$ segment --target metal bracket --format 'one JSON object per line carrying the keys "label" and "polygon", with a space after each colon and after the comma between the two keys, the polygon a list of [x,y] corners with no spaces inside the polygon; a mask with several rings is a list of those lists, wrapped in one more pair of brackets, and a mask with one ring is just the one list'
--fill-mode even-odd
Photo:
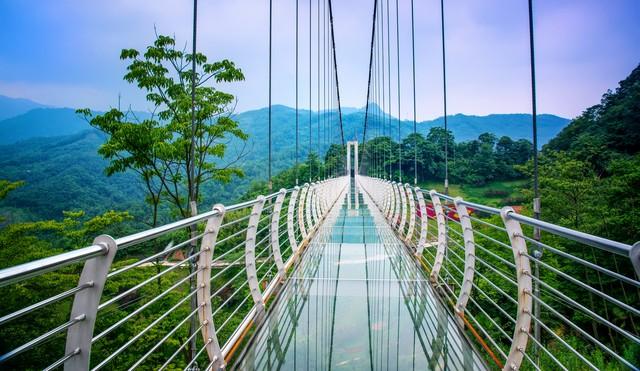
{"label": "metal bracket", "polygon": [[289,242],[294,254],[298,249],[298,244],[296,240],[294,224],[294,214],[297,197],[301,187],[296,186],[293,191],[290,198],[288,206],[287,215],[287,227]]}
{"label": "metal bracket", "polygon": [[421,217],[421,222],[420,235],[418,243],[416,247],[416,252],[418,256],[422,256],[426,242],[427,235],[428,229],[428,217],[426,209],[426,205],[424,199],[422,191],[419,187],[416,187],[415,190]]}
{"label": "metal bracket", "polygon": [[261,195],[257,197],[257,201],[253,206],[249,220],[246,234],[245,249],[245,261],[248,284],[253,300],[257,307],[258,311],[264,310],[264,303],[262,293],[260,289],[257,274],[257,270],[255,258],[255,249],[258,226],[261,215],[265,202],[265,197]]}
{"label": "metal bracket", "polygon": [[[475,245],[472,224],[466,206],[461,204],[462,198],[456,197],[454,202],[459,218],[463,233],[465,255],[464,264],[464,275],[461,287],[455,307],[457,311],[464,313],[468,301],[472,290],[475,271]],[[456,317],[461,325],[464,323],[461,317]]]}
{"label": "metal bracket", "polygon": [[306,193],[305,208],[305,215],[308,228],[307,232],[310,233],[313,229],[314,225],[312,219],[312,212],[311,205],[313,190],[314,186],[312,182],[309,186]]}
{"label": "metal bracket", "polygon": [[400,197],[399,184],[400,183],[393,182],[394,207],[393,212],[392,227],[397,230],[398,224],[399,226],[399,221],[402,201]]}
{"label": "metal bracket", "polygon": [[398,190],[400,198],[401,212],[400,223],[398,227],[398,232],[401,237],[404,233],[404,228],[406,223],[407,205],[408,200],[407,197],[406,189],[404,185],[398,182]]}
{"label": "metal bracket", "polygon": [[318,189],[318,185],[314,184],[311,190],[310,199],[310,207],[312,219],[312,228],[316,229],[315,228],[318,224],[319,220],[317,208]]}
{"label": "metal bracket", "polygon": [[437,195],[435,190],[430,190],[430,194],[436,215],[438,234],[438,244],[436,253],[431,273],[430,278],[433,283],[437,282],[439,277],[439,273],[443,263],[445,256],[447,245],[447,234],[444,214],[440,199]]}
{"label": "metal bracket", "polygon": [[519,222],[511,218],[509,214],[515,211],[510,207],[503,207],[500,213],[510,240],[514,257],[518,287],[518,306],[515,327],[511,347],[503,370],[515,370],[519,368],[522,362],[527,344],[530,330],[531,323],[532,299],[530,295],[532,291],[532,279],[530,275],[531,270],[529,260],[527,256],[527,245]]}
{"label": "metal bracket", "polygon": [[405,241],[407,244],[411,244],[415,228],[416,211],[415,208],[415,200],[413,192],[411,186],[408,184],[406,184],[405,187],[407,193],[407,197],[409,205],[409,224],[406,237],[405,236]]}
{"label": "metal bracket", "polygon": [[219,369],[225,366],[223,357],[215,328],[212,314],[211,291],[211,266],[215,247],[219,230],[225,214],[225,208],[222,204],[217,204],[212,208],[219,212],[208,219],[205,229],[205,233],[202,238],[200,250],[201,252],[198,258],[198,267],[200,270],[197,274],[197,285],[198,289],[197,293],[198,313],[199,320],[202,325],[201,330],[208,355],[214,369]]}
{"label": "metal bracket", "polygon": [[298,222],[302,237],[304,240],[308,236],[308,232],[305,226],[304,218],[305,202],[308,191],[309,185],[310,184],[306,183],[301,190],[298,207]]}
{"label": "metal bracket", "polygon": [[640,281],[640,242],[636,242],[632,247],[630,251],[629,252],[629,257],[634,268],[637,277]]}
{"label": "metal bracket", "polygon": [[389,181],[388,184],[388,205],[387,218],[390,224],[392,223],[395,204],[395,196],[393,182]]}
{"label": "metal bracket", "polygon": [[284,279],[285,277],[284,265],[280,249],[279,232],[280,216],[283,203],[286,196],[286,189],[281,189],[275,201],[274,208],[271,215],[270,238],[271,245],[275,263],[278,270],[278,274],[280,279]]}
{"label": "metal bracket", "polygon": [[93,245],[99,245],[106,246],[107,250],[106,254],[87,260],[84,265],[79,281],[79,286],[92,283],[90,287],[75,294],[74,300],[70,316],[71,320],[84,316],[84,319],[71,326],[67,331],[65,354],[78,353],[73,357],[69,358],[64,365],[65,370],[89,370],[93,333],[101,297],[108,273],[118,248],[114,239],[106,234],[94,238]]}

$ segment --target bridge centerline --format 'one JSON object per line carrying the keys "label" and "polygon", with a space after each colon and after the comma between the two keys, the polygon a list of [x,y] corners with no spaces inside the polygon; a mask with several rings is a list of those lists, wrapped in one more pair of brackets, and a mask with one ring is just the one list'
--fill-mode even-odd
{"label": "bridge centerline", "polygon": [[[485,369],[485,364],[457,327],[453,318],[434,294],[427,278],[421,271],[410,254],[386,224],[381,225],[379,211],[369,208],[370,201],[352,189],[359,199],[360,209],[348,209],[346,199],[337,204],[310,243],[299,264],[287,279],[281,293],[268,312],[266,318],[246,347],[235,366],[240,369],[290,368],[307,362],[324,367],[346,366],[370,368],[382,368],[390,362],[404,369],[412,364],[434,365]],[[283,357],[264,357],[265,350],[272,348],[276,342],[284,352]],[[300,304],[297,316],[283,317],[286,308]],[[347,308],[358,317],[367,317],[355,319],[340,308]],[[398,345],[411,339],[411,344]],[[330,335],[337,329],[341,334]],[[421,344],[416,351],[414,342]],[[305,310],[312,312],[307,317]],[[346,347],[347,352],[338,350]]]}

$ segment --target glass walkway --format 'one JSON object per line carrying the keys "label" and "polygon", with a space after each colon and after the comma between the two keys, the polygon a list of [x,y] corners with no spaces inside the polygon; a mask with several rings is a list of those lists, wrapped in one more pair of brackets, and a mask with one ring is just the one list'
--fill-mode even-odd
{"label": "glass walkway", "polygon": [[279,370],[312,369],[380,370],[435,369],[486,369],[485,365],[456,325],[454,319],[434,295],[425,275],[370,201],[359,194],[359,208],[355,209],[354,199],[336,206],[309,245],[301,262],[289,276],[278,300],[269,307],[266,317],[235,365],[235,369]]}

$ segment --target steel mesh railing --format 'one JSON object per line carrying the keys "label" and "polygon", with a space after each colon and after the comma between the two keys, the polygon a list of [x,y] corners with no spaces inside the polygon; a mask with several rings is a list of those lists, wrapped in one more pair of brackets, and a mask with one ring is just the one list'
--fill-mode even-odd
{"label": "steel mesh railing", "polygon": [[[503,369],[637,369],[640,365],[640,319],[639,244],[630,245],[590,235],[521,215],[508,206],[500,209],[470,202],[431,191],[426,193],[418,188],[374,178],[358,176],[361,188],[368,193],[408,248],[414,252],[418,261],[429,273],[432,286],[457,316],[459,324],[485,353],[488,361]],[[541,238],[535,239],[534,229],[542,230]],[[413,230],[408,226],[412,218],[415,222]]]}
{"label": "steel mesh railing", "polygon": [[[104,235],[96,238],[92,246],[0,270],[0,291],[15,290],[29,292],[21,302],[5,303],[0,311],[0,333],[3,339],[0,360],[0,369],[21,368],[25,364],[44,369],[132,369],[219,368],[226,364],[254,323],[261,321],[268,300],[279,287],[288,269],[297,259],[332,205],[346,189],[346,177],[341,177],[298,187],[230,206],[215,205],[212,210],[194,217],[118,239]],[[61,318],[61,324],[52,330],[38,325],[51,322],[51,318]]]}

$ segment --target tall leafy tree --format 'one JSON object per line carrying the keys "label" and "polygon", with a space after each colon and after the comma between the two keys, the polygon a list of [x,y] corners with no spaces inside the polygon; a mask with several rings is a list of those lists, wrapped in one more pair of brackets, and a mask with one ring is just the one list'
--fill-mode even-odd
{"label": "tall leafy tree", "polygon": [[[235,96],[217,89],[211,83],[242,81],[245,75],[229,59],[210,63],[204,54],[198,53],[194,56],[176,48],[175,38],[159,35],[154,42],[143,52],[133,49],[123,49],[119,58],[129,62],[124,79],[134,84],[146,93],[146,98],[153,108],[150,117],[143,119],[130,111],[124,112],[119,109],[113,109],[101,115],[94,116],[89,109],[78,110],[91,124],[109,135],[108,139],[98,152],[110,162],[106,170],[108,175],[131,170],[139,174],[147,189],[148,201],[153,207],[153,225],[157,222],[158,205],[165,199],[173,206],[181,217],[188,217],[191,213],[188,195],[193,186],[195,199],[199,198],[202,184],[211,181],[229,182],[234,176],[242,176],[243,172],[237,165],[245,153],[243,144],[231,154],[229,150],[231,145],[244,142],[248,137],[231,117],[235,107]],[[194,74],[190,67],[194,57],[196,62],[195,119],[195,134],[192,138],[192,120],[191,83]],[[195,170],[193,178],[189,171],[192,165]],[[191,146],[195,146],[194,157],[191,151]]]}

